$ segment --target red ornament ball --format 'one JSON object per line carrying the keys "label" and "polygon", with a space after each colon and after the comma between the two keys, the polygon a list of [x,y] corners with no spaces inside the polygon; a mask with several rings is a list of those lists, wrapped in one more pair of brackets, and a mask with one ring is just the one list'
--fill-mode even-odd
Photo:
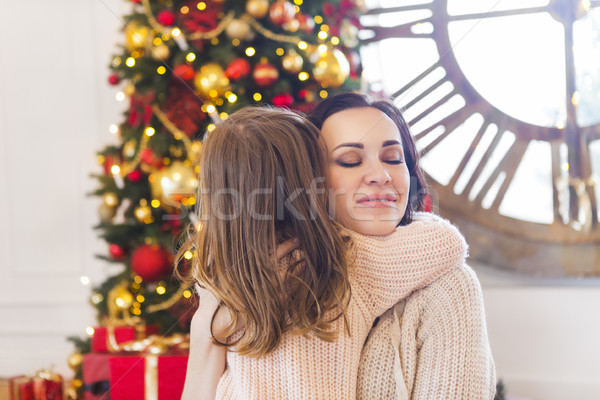
{"label": "red ornament ball", "polygon": [[315,24],[314,20],[311,16],[304,14],[299,13],[296,17],[296,19],[299,23],[299,28],[303,31],[310,34],[314,32]]}
{"label": "red ornament ball", "polygon": [[178,65],[174,67],[173,71],[174,75],[182,79],[183,80],[188,81],[192,80],[195,76],[195,72],[192,66],[185,64],[181,64],[183,65]]}
{"label": "red ornament ball", "polygon": [[291,3],[285,0],[278,0],[273,2],[270,9],[269,15],[272,22],[277,25],[282,25],[290,22],[294,19],[296,12],[295,6]]}
{"label": "red ornament ball", "polygon": [[293,96],[289,93],[286,93],[275,96],[272,101],[272,104],[278,107],[288,107],[288,108],[293,104],[294,100]]}
{"label": "red ornament ball", "polygon": [[124,248],[116,244],[110,244],[109,248],[109,252],[110,256],[113,260],[120,261],[126,258],[126,252]]}
{"label": "red ornament ball", "polygon": [[128,174],[127,177],[131,182],[138,182],[140,181],[142,177],[142,173],[137,169],[135,169]]}
{"label": "red ornament ball", "polygon": [[108,78],[108,82],[112,85],[117,85],[120,81],[119,77],[115,74],[111,74]]}
{"label": "red ornament ball", "polygon": [[227,77],[233,81],[236,81],[248,76],[251,71],[251,66],[247,59],[241,58],[237,58],[230,62],[226,69],[225,73]]}
{"label": "red ornament ball", "polygon": [[166,9],[161,11],[160,11],[157,16],[157,20],[161,25],[170,26],[175,22],[175,15],[172,10]]}
{"label": "red ornament ball", "polygon": [[161,158],[156,156],[154,152],[151,148],[147,147],[142,151],[140,155],[142,163],[152,167],[159,167],[163,166],[163,164]]}
{"label": "red ornament ball", "polygon": [[271,86],[276,82],[279,77],[279,72],[277,68],[273,64],[267,63],[263,63],[258,65],[254,67],[253,76],[254,82],[259,86],[263,87],[267,87]]}
{"label": "red ornament ball", "polygon": [[131,258],[131,267],[133,272],[141,277],[144,281],[153,282],[158,280],[168,274],[172,271],[172,257],[170,253],[160,245],[146,245],[144,244],[135,249]]}

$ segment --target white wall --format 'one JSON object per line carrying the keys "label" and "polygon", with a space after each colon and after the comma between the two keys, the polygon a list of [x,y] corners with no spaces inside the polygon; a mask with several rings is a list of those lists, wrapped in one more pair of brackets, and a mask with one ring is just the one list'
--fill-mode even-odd
{"label": "white wall", "polygon": [[2,12],[2,40],[0,44],[0,376],[34,372],[39,368],[54,365],[60,373],[69,374],[66,360],[74,348],[64,339],[69,335],[85,335],[85,327],[94,323],[94,312],[88,301],[91,287],[81,285],[80,276],[89,276],[93,282],[102,281],[107,267],[94,258],[94,254],[105,252],[106,246],[91,228],[97,221],[98,200],[85,195],[96,187],[89,174],[100,170],[94,153],[113,139],[108,132],[109,123],[118,122],[122,105],[114,100],[114,90],[106,82],[110,57],[119,38],[120,18],[128,4],[121,0],[73,0],[20,2],[0,0]]}
{"label": "white wall", "polygon": [[[97,221],[98,200],[84,196],[96,186],[89,173],[99,171],[94,153],[111,140],[107,128],[110,123],[119,122],[121,105],[114,101],[115,89],[106,85],[107,65],[121,37],[118,31],[121,24],[119,16],[130,7],[124,0],[75,0],[20,2],[0,0],[2,13],[13,17],[3,19],[3,39],[0,48],[0,376],[34,372],[37,368],[55,365],[58,371],[69,376],[66,359],[74,348],[64,340],[67,335],[83,335],[86,326],[94,322],[93,309],[87,303],[91,287],[80,284],[80,276],[89,276],[93,282],[101,281],[106,273],[106,265],[94,259],[94,254],[105,252],[105,245],[91,228]],[[600,398],[600,282],[596,280],[542,280],[520,277],[475,265],[484,289],[490,338],[500,378],[505,380],[509,394],[537,400],[588,400]]]}
{"label": "white wall", "polygon": [[600,279],[549,279],[526,277],[473,264],[482,283],[490,340],[499,378],[504,380],[508,394],[536,400],[600,400]]}

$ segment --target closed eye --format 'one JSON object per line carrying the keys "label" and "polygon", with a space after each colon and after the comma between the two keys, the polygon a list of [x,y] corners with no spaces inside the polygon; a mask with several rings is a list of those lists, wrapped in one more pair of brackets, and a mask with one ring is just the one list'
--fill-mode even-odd
{"label": "closed eye", "polygon": [[360,166],[363,163],[360,161],[352,163],[348,163],[337,160],[336,163],[340,166],[346,168],[351,168]]}
{"label": "closed eye", "polygon": [[384,160],[385,163],[395,165],[401,164],[405,161],[401,159],[397,159],[395,160]]}

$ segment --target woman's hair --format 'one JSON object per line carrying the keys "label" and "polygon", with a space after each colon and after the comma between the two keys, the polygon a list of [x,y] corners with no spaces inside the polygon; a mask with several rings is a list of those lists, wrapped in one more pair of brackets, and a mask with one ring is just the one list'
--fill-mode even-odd
{"label": "woman's hair", "polygon": [[326,119],[338,112],[354,108],[370,107],[378,109],[388,116],[396,125],[400,133],[406,163],[411,179],[409,200],[405,214],[398,225],[406,225],[412,222],[413,212],[420,211],[424,208],[425,198],[427,194],[427,186],[424,174],[419,166],[419,155],[415,143],[408,126],[403,117],[400,110],[392,103],[384,100],[374,101],[366,95],[350,92],[333,96],[324,100],[311,110],[307,116],[310,121],[319,129],[321,129]]}
{"label": "woman's hair", "polygon": [[[233,319],[227,329],[227,343],[216,343],[233,347],[236,351],[249,356],[262,356],[276,348],[286,330],[303,335],[311,332],[324,340],[334,340],[337,336],[332,324],[341,317],[347,325],[345,312],[350,293],[347,271],[348,246],[340,233],[341,227],[329,218],[324,177],[327,154],[318,130],[305,118],[292,112],[279,109],[248,107],[234,113],[209,134],[204,144],[200,162],[200,187],[198,201],[198,216],[201,226],[188,228],[189,240],[179,249],[177,259],[181,262],[184,253],[191,249],[194,253],[191,276],[214,294],[231,313]],[[281,242],[296,237],[300,246],[287,267],[277,262],[276,249]],[[245,327],[241,332],[234,331],[239,322]]]}

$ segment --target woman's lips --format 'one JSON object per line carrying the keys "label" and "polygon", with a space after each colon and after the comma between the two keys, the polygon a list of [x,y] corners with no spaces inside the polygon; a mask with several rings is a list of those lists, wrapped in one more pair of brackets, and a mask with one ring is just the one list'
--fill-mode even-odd
{"label": "woman's lips", "polygon": [[394,207],[397,200],[397,196],[390,194],[373,194],[371,195],[363,195],[357,199],[357,203],[364,207],[379,208],[385,208]]}

